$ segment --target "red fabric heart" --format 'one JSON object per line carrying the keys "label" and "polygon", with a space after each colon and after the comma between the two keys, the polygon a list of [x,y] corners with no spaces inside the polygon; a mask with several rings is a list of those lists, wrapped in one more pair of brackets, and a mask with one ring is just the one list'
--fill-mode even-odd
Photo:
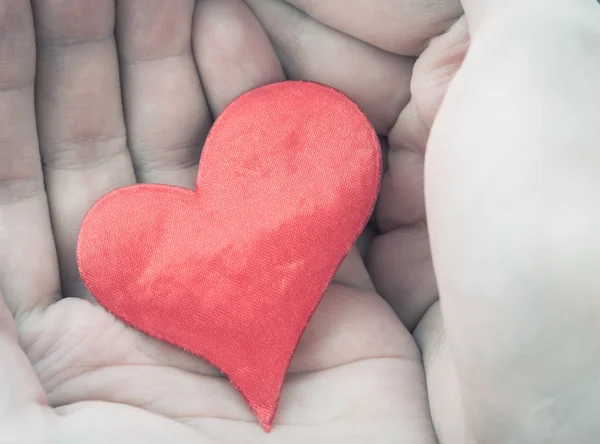
{"label": "red fabric heart", "polygon": [[378,138],[367,119],[355,104],[334,89],[308,82],[285,82],[254,89],[235,100],[215,122],[204,147],[195,191],[170,186],[142,184],[114,190],[94,204],[83,221],[78,242],[78,261],[81,277],[93,296],[110,312],[138,330],[204,358],[227,375],[249,405],[265,430],[271,429],[284,377],[295,349],[308,322],[337,269],[369,219],[379,189],[381,162]]}

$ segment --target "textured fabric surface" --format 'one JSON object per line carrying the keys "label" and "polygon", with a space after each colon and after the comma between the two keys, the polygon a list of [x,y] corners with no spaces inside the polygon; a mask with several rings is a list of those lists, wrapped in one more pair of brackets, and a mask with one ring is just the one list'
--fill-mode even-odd
{"label": "textured fabric surface", "polygon": [[378,139],[369,122],[355,104],[334,89],[308,82],[283,82],[259,88],[237,98],[216,121],[204,147],[195,191],[163,185],[141,184],[115,190],[102,197],[88,212],[81,227],[77,254],[81,277],[94,297],[110,312],[138,330],[204,358],[223,372],[242,395],[266,431],[271,428],[286,370],[305,327],[337,269],[368,221],[379,189],[381,161]]}

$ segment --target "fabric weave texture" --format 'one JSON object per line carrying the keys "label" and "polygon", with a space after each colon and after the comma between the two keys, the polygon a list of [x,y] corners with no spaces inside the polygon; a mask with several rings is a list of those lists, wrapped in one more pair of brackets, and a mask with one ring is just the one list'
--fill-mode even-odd
{"label": "fabric weave texture", "polygon": [[81,277],[93,296],[112,314],[136,329],[207,360],[226,375],[246,401],[266,432],[273,424],[285,374],[302,333],[336,271],[368,221],[378,194],[381,171],[380,143],[370,123],[356,105],[338,91],[312,82],[283,82],[258,88],[239,97],[218,118],[206,139],[195,191],[166,185],[140,184],[111,191],[92,206],[81,225],[77,255]]}

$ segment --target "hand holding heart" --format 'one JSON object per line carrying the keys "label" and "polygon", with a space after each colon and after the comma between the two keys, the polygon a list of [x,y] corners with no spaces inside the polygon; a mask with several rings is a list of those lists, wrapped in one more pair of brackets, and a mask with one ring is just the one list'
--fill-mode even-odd
{"label": "hand holding heart", "polygon": [[[0,40],[0,442],[334,442],[509,443],[509,442],[592,442],[599,433],[596,418],[600,407],[597,381],[600,348],[598,338],[596,265],[600,241],[595,234],[600,215],[592,204],[599,191],[596,177],[600,62],[597,2],[581,0],[574,6],[560,11],[557,1],[543,13],[528,7],[516,15],[499,8],[503,2],[484,2],[502,15],[477,11],[465,2],[470,26],[475,29],[467,59],[461,63],[468,39],[459,3],[440,0],[435,14],[414,2],[198,1],[12,1],[0,8],[0,24],[9,38]],[[117,299],[151,287],[150,296],[180,282],[185,294],[206,281],[217,287],[258,281],[255,276],[194,275],[198,262],[186,272],[190,249],[210,246],[233,272],[253,252],[256,266],[281,256],[244,248],[266,216],[283,211],[285,202],[276,202],[272,187],[286,185],[283,176],[272,179],[267,203],[253,199],[256,176],[280,175],[283,168],[262,168],[278,159],[273,146],[257,145],[263,155],[240,168],[241,144],[218,158],[215,147],[227,135],[251,145],[251,132],[234,133],[215,130],[218,122],[228,122],[226,108],[239,94],[288,79],[314,80],[345,92],[367,116],[380,136],[388,136],[387,163],[375,220],[382,234],[374,239],[367,258],[368,272],[355,249],[350,252],[333,278],[293,354],[272,429],[267,435],[229,380],[197,356],[123,324],[103,307],[136,299]],[[345,250],[357,233],[318,230],[333,225],[342,213],[357,218],[343,226],[359,227],[366,216],[326,200],[336,194],[346,205],[362,194],[345,189],[339,195],[323,188],[377,165],[369,156],[356,163],[334,156],[352,152],[375,141],[353,136],[333,153],[312,145],[321,164],[310,164],[320,183],[310,192],[329,213],[332,225],[319,225],[313,217],[302,233],[314,258],[301,280],[323,285],[327,272],[310,274],[324,256]],[[116,281],[128,291],[109,292],[100,306],[80,280],[75,251],[85,213],[100,214],[102,205],[117,204],[121,215],[82,233],[102,232],[98,245],[124,243],[132,256],[98,253],[87,272],[112,278],[98,283],[113,289]],[[188,333],[190,344],[201,348],[216,337],[199,304],[194,331],[185,317],[172,317],[181,306],[177,302],[152,316],[165,328]],[[141,263],[166,265],[155,260],[169,248],[147,249],[153,236],[181,256],[172,271],[179,280],[154,279],[161,273]],[[263,331],[244,330],[259,354],[275,343],[296,344]],[[209,357],[220,368],[229,343],[220,338]],[[426,225],[418,180],[427,143],[425,164]],[[318,137],[339,141],[351,133],[335,125]],[[261,244],[292,245],[270,230]],[[236,196],[223,213],[209,198],[217,194],[221,205],[226,196]],[[258,111],[231,129],[270,116]],[[163,224],[157,222],[156,208],[172,207]],[[124,227],[138,226],[138,237],[117,235]],[[280,331],[298,333],[299,324],[281,322]],[[278,197],[309,185],[294,181]],[[297,278],[294,261],[280,277]],[[145,220],[136,219],[135,205],[145,205]],[[129,321],[142,331],[145,313]],[[204,205],[201,212],[179,211],[192,205]],[[446,87],[457,67],[462,66],[446,95]],[[78,252],[92,258],[99,247]],[[433,260],[437,278],[432,280],[429,262]],[[137,257],[132,269],[123,257]],[[412,79],[412,56],[419,56]],[[201,204],[195,198],[209,189]],[[190,214],[202,215],[193,225]]]}

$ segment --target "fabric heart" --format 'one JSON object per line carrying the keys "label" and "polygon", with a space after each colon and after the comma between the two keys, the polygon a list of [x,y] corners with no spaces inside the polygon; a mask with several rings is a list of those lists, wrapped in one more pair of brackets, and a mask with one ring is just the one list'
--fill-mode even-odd
{"label": "fabric heart", "polygon": [[92,206],[82,223],[77,252],[80,275],[93,296],[111,313],[138,330],[197,355],[221,370],[239,391],[267,432],[271,428],[285,374],[295,349],[310,318],[340,264],[368,221],[379,190],[381,159],[378,138],[360,109],[342,94],[330,88],[310,82],[283,82],[262,87],[240,96],[216,119],[203,151],[195,191],[164,185],[140,184],[111,191]]}

